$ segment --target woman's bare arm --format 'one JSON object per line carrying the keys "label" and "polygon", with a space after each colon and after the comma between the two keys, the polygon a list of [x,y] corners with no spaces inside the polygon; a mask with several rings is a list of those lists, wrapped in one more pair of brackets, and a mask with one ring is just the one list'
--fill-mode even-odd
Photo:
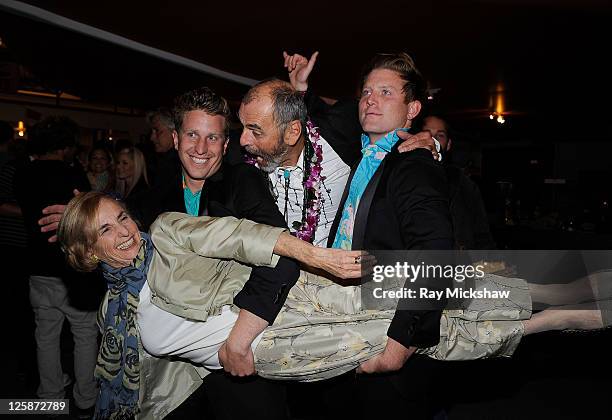
{"label": "woman's bare arm", "polygon": [[321,269],[339,278],[358,278],[368,273],[375,260],[374,257],[362,251],[349,251],[336,249],[316,247],[287,233],[282,233],[278,238],[277,242],[274,249],[275,254],[295,259],[308,266]]}

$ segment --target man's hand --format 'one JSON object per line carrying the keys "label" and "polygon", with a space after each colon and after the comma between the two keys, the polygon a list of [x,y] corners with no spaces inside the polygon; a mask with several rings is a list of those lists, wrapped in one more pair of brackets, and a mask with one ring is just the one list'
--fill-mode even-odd
{"label": "man's hand", "polygon": [[268,325],[267,321],[262,319],[245,309],[241,309],[237,320],[228,338],[218,352],[219,360],[225,371],[234,376],[247,376],[255,374],[254,357],[252,352],[251,345],[254,340]]}
{"label": "man's hand", "polygon": [[[67,206],[61,204],[57,204],[46,207],[42,210],[42,215],[47,215],[38,220],[38,225],[41,226],[41,232],[52,232],[57,230],[62,216],[65,211]],[[48,239],[48,242],[52,243],[57,241],[57,235],[55,234]],[[73,193],[75,197],[80,194],[79,190],[75,189]]]}
{"label": "man's hand", "polygon": [[308,88],[308,78],[315,64],[318,55],[318,51],[314,53],[309,60],[299,54],[289,55],[284,50],[283,54],[284,60],[284,67],[288,69],[290,82],[293,88],[299,91],[306,91]]}
{"label": "man's hand", "polygon": [[432,137],[430,132],[424,131],[413,135],[405,131],[399,130],[396,132],[402,142],[397,149],[401,153],[408,152],[420,148],[422,148],[430,150],[435,160],[441,161],[441,155],[439,152],[439,142],[436,147],[436,140]]}
{"label": "man's hand", "polygon": [[400,370],[410,356],[416,351],[416,347],[411,347],[407,348],[391,338],[388,338],[387,344],[383,352],[361,364],[357,370],[357,373],[382,373]]}
{"label": "man's hand", "polygon": [[236,349],[232,344],[228,345],[228,341],[226,341],[219,350],[218,355],[220,363],[227,372],[234,376],[238,376],[243,377],[252,375],[256,373],[254,363],[254,358],[250,345],[245,348],[237,347]]}

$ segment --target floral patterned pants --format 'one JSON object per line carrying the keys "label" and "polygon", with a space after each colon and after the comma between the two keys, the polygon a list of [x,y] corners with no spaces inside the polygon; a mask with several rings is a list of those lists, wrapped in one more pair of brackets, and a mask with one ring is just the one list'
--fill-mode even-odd
{"label": "floral patterned pants", "polygon": [[[361,310],[361,288],[339,286],[324,278],[303,272],[299,280],[291,290],[284,306],[273,325],[266,330],[255,351],[255,363],[259,376],[279,380],[313,381],[326,379],[343,374],[355,368],[362,362],[383,351],[387,340],[386,332],[394,315],[395,310]],[[503,277],[487,274],[484,278],[476,281],[476,289],[485,288],[489,290],[510,290],[510,299],[474,299],[461,306],[467,309],[445,310],[442,315],[440,326],[440,341],[438,345],[417,351],[439,360],[470,360],[488,357],[511,356],[519,343],[524,331],[522,321],[531,317],[531,300],[527,283],[521,279]]]}

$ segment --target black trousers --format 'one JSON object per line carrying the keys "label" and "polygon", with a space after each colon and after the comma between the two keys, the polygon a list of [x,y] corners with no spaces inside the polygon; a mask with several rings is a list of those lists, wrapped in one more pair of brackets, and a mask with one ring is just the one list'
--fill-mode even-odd
{"label": "black trousers", "polygon": [[235,378],[221,371],[211,373],[205,379],[203,385],[167,418],[172,419],[213,419],[217,420],[260,419],[285,420],[291,418],[315,420],[334,420],[344,418],[363,419],[382,418],[396,418],[398,412],[404,412],[409,419],[432,419],[442,407],[442,401],[438,398],[445,371],[449,364],[414,354],[400,371],[386,374],[356,375],[353,371],[339,377],[324,381],[311,383],[297,383],[265,380],[259,377]]}
{"label": "black trousers", "polygon": [[406,413],[406,418],[415,419],[432,419],[443,407],[443,402],[440,396],[440,388],[445,384],[444,379],[448,370],[449,366],[446,362],[442,362],[420,355],[412,355],[400,371],[390,373],[367,375],[358,375],[355,398],[359,403],[359,418],[397,418],[397,413]]}
{"label": "black trousers", "polygon": [[166,419],[184,420],[196,419],[235,420],[243,419],[264,420],[288,420],[286,388],[284,383],[279,381],[270,381],[256,376],[243,378],[235,378],[221,370],[209,374],[204,380],[203,384],[182,404],[169,415]]}
{"label": "black trousers", "polygon": [[38,382],[38,375],[36,361],[36,344],[34,336],[35,324],[33,311],[29,298],[29,276],[28,269],[34,263],[30,260],[32,256],[23,248],[0,246],[0,254],[2,261],[0,278],[2,282],[4,300],[0,308],[0,316],[5,322],[3,334],[6,338],[0,348],[0,359],[4,361],[0,381],[0,394],[1,398],[30,396],[34,393]]}

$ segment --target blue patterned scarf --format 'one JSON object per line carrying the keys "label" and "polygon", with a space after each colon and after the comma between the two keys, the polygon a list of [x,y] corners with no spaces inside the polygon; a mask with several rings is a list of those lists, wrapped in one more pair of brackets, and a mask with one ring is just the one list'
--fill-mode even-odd
{"label": "blue patterned scarf", "polygon": [[136,315],[139,302],[139,294],[147,278],[147,273],[153,253],[153,245],[148,234],[142,233],[142,244],[138,255],[131,266],[116,269],[102,262],[102,269],[109,290],[107,311],[105,315],[103,336],[95,371],[95,376],[99,381],[100,393],[97,399],[94,418],[119,420],[132,418],[138,411],[140,367],[139,355],[140,339],[136,323]]}

